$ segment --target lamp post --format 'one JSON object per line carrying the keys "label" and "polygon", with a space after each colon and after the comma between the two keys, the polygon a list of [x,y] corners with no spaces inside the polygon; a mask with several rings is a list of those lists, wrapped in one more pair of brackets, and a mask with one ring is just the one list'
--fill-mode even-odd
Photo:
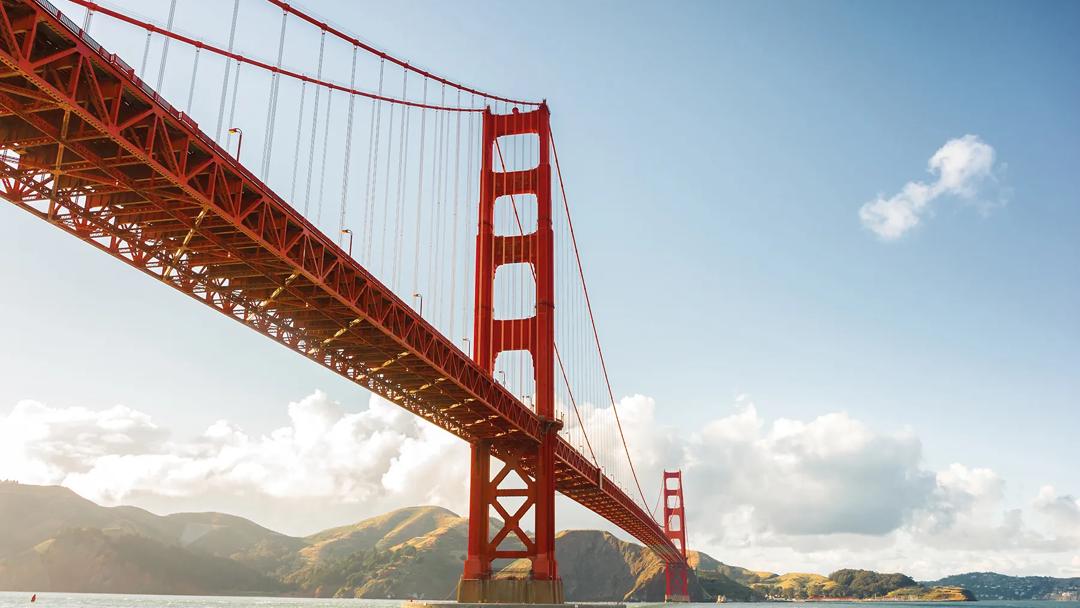
{"label": "lamp post", "polygon": [[348,235],[348,253],[351,258],[352,256],[353,233],[350,229],[346,228],[341,230],[342,234]]}
{"label": "lamp post", "polygon": [[414,293],[412,297],[419,299],[418,315],[423,319],[423,298],[422,294],[418,293]]}
{"label": "lamp post", "polygon": [[243,133],[242,129],[238,127],[233,127],[228,130],[229,134],[238,134],[238,142],[236,155],[235,157],[238,162],[240,159],[240,154],[242,145]]}

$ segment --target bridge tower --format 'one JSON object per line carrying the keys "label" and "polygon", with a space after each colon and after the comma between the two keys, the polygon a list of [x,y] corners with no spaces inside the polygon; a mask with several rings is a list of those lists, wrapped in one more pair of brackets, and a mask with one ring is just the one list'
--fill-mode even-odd
{"label": "bridge tower", "polygon": [[668,562],[665,567],[665,602],[689,602],[689,568],[686,562],[687,551],[686,547],[685,514],[681,471],[663,472],[663,496],[664,528],[665,534],[681,552],[684,560],[680,563]]}
{"label": "bridge tower", "polygon": [[[473,358],[483,369],[493,374],[497,357],[501,352],[524,351],[531,353],[536,393],[535,411],[545,425],[542,440],[535,450],[523,454],[500,453],[486,440],[471,444],[470,508],[467,556],[456,596],[460,603],[563,603],[563,589],[555,557],[555,448],[561,423],[555,419],[554,321],[554,250],[552,220],[549,111],[545,103],[534,111],[497,115],[486,109],[483,118],[478,231],[477,238]],[[494,308],[495,274],[499,266],[518,263],[530,264],[535,281],[536,307],[532,317],[496,320]],[[495,235],[495,203],[500,197],[535,195],[537,224],[534,233],[511,236]],[[497,141],[501,137],[532,134],[538,136],[538,166],[510,171],[495,171]],[[493,560],[528,557],[532,564],[528,578],[493,578]],[[532,507],[534,514],[533,535],[530,539],[521,520]],[[490,529],[492,508],[504,523],[492,537]],[[517,508],[508,508],[504,498],[523,500]],[[492,476],[492,456],[501,461],[499,471]],[[526,487],[511,487],[519,477]],[[502,546],[506,540],[514,544],[507,548]]]}

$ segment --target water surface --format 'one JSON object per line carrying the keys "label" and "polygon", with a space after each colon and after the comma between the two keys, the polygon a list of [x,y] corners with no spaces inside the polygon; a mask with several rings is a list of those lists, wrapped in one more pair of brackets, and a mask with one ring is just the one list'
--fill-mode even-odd
{"label": "water surface", "polygon": [[[0,592],[0,608],[24,607],[59,608],[238,608],[244,606],[263,608],[399,608],[407,602],[403,600],[343,599],[195,596],[57,593],[39,593],[35,604],[30,604],[30,592]],[[1047,601],[1010,601],[988,600],[975,603],[965,602],[846,602],[740,603],[731,603],[724,605],[733,608],[765,608],[769,605],[779,608],[790,605],[794,608],[801,604],[815,604],[815,608],[921,608],[1080,608],[1080,602],[1072,601],[1055,602]],[[669,604],[670,608],[681,606],[688,608],[717,607],[717,604]],[[636,604],[643,608],[650,604]]]}

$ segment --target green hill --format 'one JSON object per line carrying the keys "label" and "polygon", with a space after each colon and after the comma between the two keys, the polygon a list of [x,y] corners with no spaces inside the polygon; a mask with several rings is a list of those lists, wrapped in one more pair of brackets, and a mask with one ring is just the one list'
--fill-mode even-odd
{"label": "green hill", "polygon": [[[463,567],[468,521],[446,509],[430,506],[406,508],[301,538],[280,534],[239,517],[218,513],[183,513],[161,516],[134,507],[102,507],[65,488],[0,483],[0,590],[142,593],[296,595],[326,597],[451,599]],[[920,586],[903,574],[883,574],[862,570],[840,570],[827,577],[818,574],[762,572],[725,564],[706,554],[691,551],[688,558],[693,570],[690,594],[695,601],[784,599],[833,598],[937,600],[965,598],[963,589]],[[568,601],[663,601],[664,565],[650,550],[602,531],[576,530],[558,533],[555,549]],[[519,576],[528,570],[527,560],[496,563],[499,576]]]}
{"label": "green hill", "polygon": [[324,531],[306,538],[308,545],[299,551],[304,563],[284,579],[303,593],[323,597],[399,598],[414,597],[429,599],[447,599],[453,594],[462,568],[468,521],[445,509],[427,506],[401,509],[351,525]]}
{"label": "green hill", "polygon": [[1009,576],[991,572],[974,572],[950,576],[925,584],[943,586],[960,586],[973,592],[979,599],[990,600],[1053,600],[1080,601],[1080,577],[1062,578],[1039,576]]}
{"label": "green hill", "polygon": [[750,588],[770,599],[802,600],[811,599],[900,600],[907,601],[969,601],[975,599],[974,595],[961,587],[922,586],[906,575],[898,573],[880,573],[867,570],[843,569],[832,573],[828,577],[817,574],[797,573],[774,575],[749,584]]}
{"label": "green hill", "polygon": [[299,565],[298,551],[308,543],[303,539],[288,536],[265,528],[243,518],[220,513],[182,513],[160,516],[139,508],[125,506],[103,507],[81,497],[65,487],[0,483],[0,521],[13,524],[0,526],[0,563],[71,529],[88,529],[104,531],[114,536],[126,534],[151,540],[165,547],[178,547],[197,555],[204,555],[234,560],[270,576],[278,576],[294,569]]}
{"label": "green hill", "polygon": [[190,594],[220,594],[235,595],[275,593],[286,591],[286,586],[238,561],[222,557],[199,555],[175,546],[168,546],[149,538],[121,531],[106,531],[84,528],[73,528],[64,531],[32,548],[0,561],[0,589],[114,593]]}

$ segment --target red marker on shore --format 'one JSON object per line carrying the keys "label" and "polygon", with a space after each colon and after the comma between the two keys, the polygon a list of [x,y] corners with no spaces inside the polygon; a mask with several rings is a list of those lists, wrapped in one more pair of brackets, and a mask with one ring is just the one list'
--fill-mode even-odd
{"label": "red marker on shore", "polygon": [[32,603],[36,602],[36,594],[36,593],[31,596],[30,601]]}

